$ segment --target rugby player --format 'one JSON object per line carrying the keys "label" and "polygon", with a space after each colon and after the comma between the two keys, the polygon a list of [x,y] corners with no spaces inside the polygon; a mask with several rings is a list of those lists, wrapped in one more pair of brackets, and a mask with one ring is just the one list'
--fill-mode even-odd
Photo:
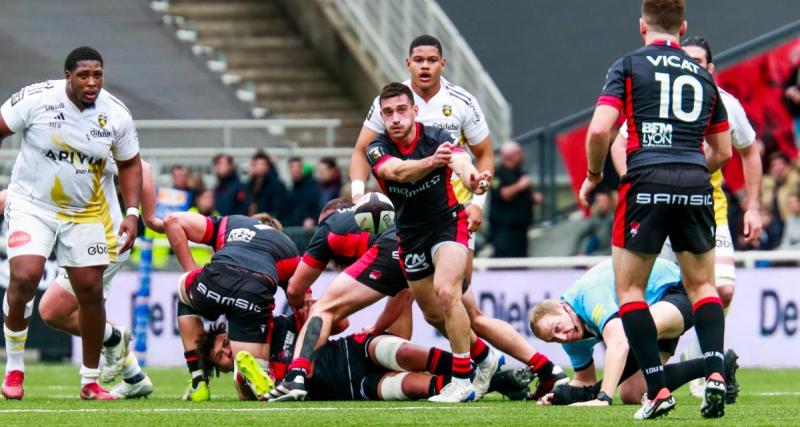
{"label": "rugby player", "polygon": [[[435,348],[421,347],[391,334],[358,333],[325,342],[315,353],[309,382],[312,386],[309,391],[309,399],[316,400],[407,400],[425,398],[436,395],[450,380],[452,354]],[[234,383],[242,400],[266,399],[265,393],[273,379],[277,381],[286,376],[291,353],[298,335],[297,325],[301,323],[297,312],[291,316],[284,315],[276,316],[271,341],[277,344],[271,348],[269,373],[265,372],[249,355],[243,352],[237,354],[232,351],[223,325],[210,327],[200,340],[199,351],[207,366],[214,366],[222,372],[235,372]],[[507,392],[524,392],[530,381],[529,377]]]}
{"label": "rugby player", "polygon": [[[543,404],[564,404],[587,400],[581,406],[601,406],[610,405],[616,389],[620,385],[620,398],[625,403],[639,403],[645,389],[642,375],[629,349],[618,310],[614,288],[614,274],[612,262],[607,260],[590,269],[563,294],[559,300],[545,300],[536,305],[530,313],[530,327],[536,336],[546,342],[560,342],[569,356],[576,374],[570,385],[574,387],[592,386],[587,398],[564,402],[554,401],[555,395],[551,393],[542,400]],[[693,319],[691,309],[692,305],[680,281],[680,272],[675,263],[659,258],[655,262],[645,290],[646,298],[656,326],[662,362],[666,362],[674,352],[681,335],[692,326]],[[691,380],[704,375],[704,363],[701,357],[693,360],[664,366],[668,390],[674,390]],[[603,382],[597,383],[592,347],[601,342],[606,345]],[[735,355],[730,349],[728,354]]]}
{"label": "rugby player", "polygon": [[[290,238],[282,233],[281,223],[267,214],[258,214],[251,217],[236,215],[220,217],[208,217],[192,212],[169,213],[164,219],[164,228],[173,251],[185,272],[178,282],[178,325],[185,351],[184,355],[192,380],[184,396],[184,400],[201,401],[210,399],[207,376],[197,352],[197,342],[204,330],[202,319],[215,320],[224,314],[229,324],[230,345],[235,352],[246,350],[266,365],[269,359],[270,333],[273,323],[274,296],[279,286],[285,290],[289,278],[294,272],[299,261],[297,248]],[[199,269],[188,246],[189,241],[211,246],[215,252],[209,263]]]}
{"label": "rugby player", "polygon": [[[103,341],[103,354],[106,360],[101,370],[101,379],[105,382],[113,381],[121,372],[124,380],[109,392],[117,398],[135,398],[149,395],[153,390],[152,382],[141,369],[135,355],[129,351],[130,333],[126,327],[113,325],[106,321]],[[48,326],[76,336],[80,336],[78,320],[78,302],[65,269],[59,269],[57,276],[45,291],[39,305],[39,312],[42,319]],[[163,222],[155,217],[155,195],[150,165],[142,160],[143,184],[141,199],[143,219],[146,226],[163,230]],[[105,165],[101,186],[109,205],[109,211],[114,229],[118,229],[122,216],[114,183],[114,177],[118,170],[112,156]],[[103,275],[103,297],[107,300],[113,278],[128,258],[129,253],[125,252],[119,255],[116,261],[111,262]],[[0,193],[0,211],[4,211],[8,191],[3,189]]]}
{"label": "rugby player", "polygon": [[[80,398],[88,400],[112,400],[116,398],[98,384],[100,351],[104,340],[105,314],[103,295],[103,275],[107,266],[133,246],[136,235],[142,179],[137,133],[130,113],[123,103],[103,88],[103,57],[91,47],[79,47],[68,54],[64,66],[65,79],[40,83],[22,88],[0,107],[0,139],[23,132],[22,146],[12,171],[5,211],[8,228],[8,251],[11,275],[4,303],[6,348],[8,356],[2,394],[9,399],[23,398],[24,365],[23,358],[32,300],[42,275],[46,259],[54,250],[60,266],[66,269],[78,303],[78,329],[82,338],[83,360]],[[115,231],[107,197],[102,186],[102,177],[110,154],[116,162],[126,214]]]}
{"label": "rugby player", "polygon": [[[640,28],[646,46],[614,62],[610,69],[587,133],[587,176],[580,191],[580,200],[587,207],[589,194],[603,178],[602,169],[614,133],[626,118],[628,127],[627,173],[621,180],[612,240],[612,248],[620,317],[632,351],[644,374],[648,392],[635,418],[655,418],[674,409],[675,401],[667,387],[657,345],[657,330],[645,299],[645,288],[653,263],[668,236],[681,266],[683,282],[692,301],[696,330],[704,356],[707,382],[700,414],[713,419],[724,415],[725,382],[723,375],[724,311],[714,283],[714,220],[712,188],[709,173],[718,170],[731,156],[731,139],[727,115],[713,77],[680,49],[679,38],[686,30],[684,0],[643,0]],[[703,150],[704,136],[709,149]]]}
{"label": "rugby player", "polygon": [[369,145],[366,156],[380,185],[396,207],[396,219],[399,255],[402,268],[415,299],[431,324],[443,318],[453,354],[453,380],[440,394],[429,399],[435,402],[457,402],[473,400],[477,394],[469,378],[471,373],[470,356],[471,331],[468,316],[461,300],[463,283],[467,266],[469,232],[467,228],[467,216],[463,206],[456,199],[450,177],[453,172],[459,175],[472,192],[484,194],[492,175],[489,171],[477,172],[464,149],[451,142],[452,136],[442,129],[429,127],[415,122],[417,111],[410,87],[396,82],[385,85],[380,95],[381,114],[388,130]]}
{"label": "rugby player", "polygon": [[[756,144],[756,134],[750,123],[740,102],[731,94],[719,87],[720,95],[728,114],[733,146],[741,153],[746,190],[745,211],[743,219],[743,233],[746,242],[752,242],[759,238],[762,228],[759,205],[759,193],[763,171],[760,154]],[[714,271],[715,284],[724,308],[728,308],[733,298],[735,287],[735,279],[734,246],[728,222],[728,205],[726,196],[722,189],[723,179],[722,171],[718,170],[711,175],[711,182],[713,186],[714,215],[716,226],[715,266]],[[709,43],[702,37],[695,36],[683,39],[683,50],[713,76],[715,68]],[[617,171],[622,176],[626,172],[625,157],[625,146],[627,134],[624,123],[612,147],[612,154]],[[738,385],[735,380],[735,376],[730,376],[731,382],[726,382],[728,403],[738,395]],[[689,359],[702,355],[696,338],[681,357]],[[690,383],[690,390],[693,395],[702,398],[704,387],[704,379],[700,378]],[[668,238],[662,256],[675,260]]]}

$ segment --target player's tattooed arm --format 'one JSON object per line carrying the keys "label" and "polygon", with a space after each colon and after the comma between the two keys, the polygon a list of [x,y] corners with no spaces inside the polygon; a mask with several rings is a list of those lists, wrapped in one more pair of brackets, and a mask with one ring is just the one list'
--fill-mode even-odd
{"label": "player's tattooed arm", "polygon": [[164,230],[167,235],[170,245],[184,271],[190,271],[196,269],[197,265],[191,253],[189,246],[189,241],[201,243],[206,233],[206,228],[208,224],[206,217],[200,214],[191,212],[175,212],[167,215],[164,220]]}

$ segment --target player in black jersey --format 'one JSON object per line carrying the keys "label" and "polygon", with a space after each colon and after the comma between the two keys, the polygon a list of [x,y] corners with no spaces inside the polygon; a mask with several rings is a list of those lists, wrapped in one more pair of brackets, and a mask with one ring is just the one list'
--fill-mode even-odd
{"label": "player in black jersey", "polygon": [[[666,238],[670,238],[681,268],[684,283],[693,305],[696,330],[704,356],[707,382],[701,413],[705,417],[721,417],[724,413],[725,385],[723,375],[724,312],[714,284],[714,242],[715,227],[710,173],[718,169],[731,157],[731,138],[725,109],[712,76],[681,50],[678,39],[686,30],[684,0],[643,0],[640,28],[646,46],[616,61],[610,69],[587,134],[588,175],[580,191],[581,202],[588,205],[588,195],[602,179],[602,167],[614,134],[625,119],[628,127],[627,172],[621,180],[612,241],[619,314],[632,351],[645,376],[647,391],[642,407],[633,417],[641,419],[658,417],[674,409],[675,402],[666,385],[656,339],[656,329],[644,297],[644,290],[654,262]],[[709,149],[703,152],[704,137]]]}
{"label": "player in black jersey", "polygon": [[[298,251],[294,243],[282,231],[281,223],[264,213],[251,217],[236,215],[221,217],[206,217],[197,213],[181,212],[167,215],[164,220],[164,227],[171,246],[185,272],[179,282],[178,324],[185,351],[186,362],[192,377],[192,384],[184,397],[187,401],[209,400],[208,379],[197,355],[197,341],[203,331],[202,319],[215,320],[224,314],[230,326],[231,346],[237,351],[246,350],[259,359],[269,360],[270,331],[273,320],[274,297],[278,287],[285,288],[299,261]],[[209,264],[198,268],[188,246],[189,241],[209,245],[215,252]]]}
{"label": "player in black jersey", "polygon": [[470,191],[480,195],[486,191],[491,175],[488,171],[478,172],[463,149],[453,144],[450,134],[438,128],[430,128],[414,122],[417,110],[410,89],[401,83],[390,83],[384,87],[379,97],[381,112],[387,130],[367,148],[366,156],[382,189],[390,198],[395,206],[400,260],[410,287],[419,306],[430,320],[443,318],[453,353],[453,381],[438,395],[430,399],[436,402],[456,402],[473,400],[477,394],[469,379],[471,371],[469,348],[472,336],[468,317],[461,299],[466,267],[468,238],[467,217],[462,205],[457,202],[450,178],[453,171],[460,177]]}
{"label": "player in black jersey", "polygon": [[[422,347],[390,334],[359,333],[327,341],[315,352],[312,373],[309,378],[310,386],[309,399],[318,401],[331,400],[408,400],[426,398],[434,395],[450,381],[452,354],[436,348]],[[281,380],[287,373],[287,368],[303,316],[302,310],[290,316],[284,315],[276,316],[272,331],[269,368],[267,373],[245,353],[235,353],[231,350],[224,325],[210,327],[199,342],[199,352],[207,367],[215,366],[222,372],[235,372],[234,384],[242,400],[264,400],[264,391],[272,380]],[[513,384],[506,391],[526,395],[531,376],[523,369],[516,370],[515,376],[521,383]]]}

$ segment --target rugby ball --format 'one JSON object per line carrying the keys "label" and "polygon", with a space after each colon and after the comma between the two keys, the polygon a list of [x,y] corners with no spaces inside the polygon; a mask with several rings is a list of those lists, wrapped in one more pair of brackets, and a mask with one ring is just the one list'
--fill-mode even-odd
{"label": "rugby ball", "polygon": [[372,192],[364,195],[355,206],[355,219],[357,223],[362,230],[377,234],[382,232],[391,227],[394,223],[395,214],[393,205],[390,199],[382,193]]}

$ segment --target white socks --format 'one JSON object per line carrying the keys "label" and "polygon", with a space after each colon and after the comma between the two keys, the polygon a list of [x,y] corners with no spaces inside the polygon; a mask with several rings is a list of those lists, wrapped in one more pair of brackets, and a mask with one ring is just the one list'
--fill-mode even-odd
{"label": "white socks", "polygon": [[80,370],[81,380],[81,386],[85,386],[85,385],[93,383],[97,383],[97,379],[99,378],[100,374],[100,369],[96,368],[89,368],[82,366]]}
{"label": "white socks", "polygon": [[28,328],[18,332],[12,331],[6,326],[4,324],[4,330],[6,349],[7,354],[6,373],[14,370],[23,371],[24,373],[25,368],[24,361],[25,345],[27,338]]}
{"label": "white socks", "polygon": [[107,341],[112,335],[113,333],[113,328],[111,324],[109,323],[105,323],[105,326],[103,338],[103,342]]}

